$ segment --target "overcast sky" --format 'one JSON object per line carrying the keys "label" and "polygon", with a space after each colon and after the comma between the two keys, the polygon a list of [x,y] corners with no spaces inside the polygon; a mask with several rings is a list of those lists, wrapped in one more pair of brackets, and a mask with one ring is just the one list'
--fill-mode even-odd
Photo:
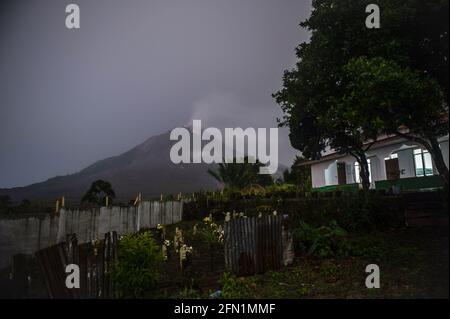
{"label": "overcast sky", "polygon": [[[194,119],[200,119],[209,126],[224,127],[276,127],[276,117],[280,115],[280,110],[270,95],[280,88],[283,69],[294,67],[296,59],[294,50],[298,43],[306,41],[310,35],[297,24],[309,16],[311,8],[311,0],[117,0],[73,1],[81,7],[81,29],[68,31],[65,26],[65,8],[71,1],[55,0],[16,0],[7,2],[2,0],[0,7],[0,187],[22,186],[55,176],[73,173],[98,160],[119,154],[144,141],[149,137],[189,123]],[[280,136],[280,162],[290,165],[295,153],[284,130]]]}

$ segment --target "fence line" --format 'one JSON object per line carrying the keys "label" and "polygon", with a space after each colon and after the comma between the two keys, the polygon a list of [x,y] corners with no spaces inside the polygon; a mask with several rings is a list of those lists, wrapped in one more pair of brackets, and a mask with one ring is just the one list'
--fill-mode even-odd
{"label": "fence line", "polygon": [[66,236],[75,233],[77,234],[78,243],[85,243],[100,238],[109,231],[115,231],[119,234],[133,233],[145,228],[152,228],[160,224],[169,224],[176,223],[182,220],[183,212],[183,201],[142,201],[138,206],[124,207],[104,207],[86,210],[62,208],[57,215],[29,216],[22,218],[0,218],[0,268],[10,266],[12,256],[21,253],[30,255],[43,248],[51,246],[66,240]]}
{"label": "fence line", "polygon": [[[183,205],[182,201],[160,202],[162,201],[152,202],[145,201],[140,203],[137,207],[103,207],[95,210],[61,209],[59,215],[59,225],[58,229],[57,242],[63,241],[67,234],[76,233],[80,243],[91,241],[101,237],[105,233],[111,231],[115,231],[120,234],[134,233],[144,228],[153,228],[160,224],[171,224],[176,223],[182,220],[182,213]],[[72,222],[77,219],[79,222]]]}
{"label": "fence line", "polygon": [[[111,276],[111,272],[113,265],[117,258],[117,232],[109,232],[104,235],[104,239],[98,243],[93,244],[89,243],[79,245],[75,234],[68,236],[67,241],[38,251],[36,256],[44,278],[50,298],[68,298],[72,299],[81,298],[113,298],[115,290]],[[65,282],[67,274],[64,272],[67,265],[72,263],[79,266],[80,274],[80,288],[68,289]]]}

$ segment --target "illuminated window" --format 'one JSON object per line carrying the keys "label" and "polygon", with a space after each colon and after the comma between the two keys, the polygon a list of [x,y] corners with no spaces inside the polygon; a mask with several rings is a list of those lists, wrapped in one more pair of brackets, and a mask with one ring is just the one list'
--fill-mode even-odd
{"label": "illuminated window", "polygon": [[[361,183],[360,172],[360,166],[358,162],[356,162],[354,163],[355,181],[357,183]],[[370,159],[367,160],[368,165],[369,175],[369,181],[372,182],[371,169]]]}
{"label": "illuminated window", "polygon": [[433,166],[432,159],[430,154],[427,150],[421,149],[416,149],[412,152],[414,153],[415,173],[416,177],[430,176],[434,174],[433,170]]}

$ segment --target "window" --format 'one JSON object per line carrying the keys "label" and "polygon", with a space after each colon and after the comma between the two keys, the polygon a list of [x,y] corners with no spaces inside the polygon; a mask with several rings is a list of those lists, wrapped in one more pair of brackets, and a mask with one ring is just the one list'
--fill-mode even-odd
{"label": "window", "polygon": [[397,153],[393,153],[394,154],[391,154],[387,157],[383,159],[385,160],[396,159],[398,158],[398,154]]}
{"label": "window", "polygon": [[427,150],[421,149],[416,149],[413,151],[414,157],[415,169],[415,173],[416,177],[430,176],[434,174],[433,169],[433,164],[432,159],[430,154]]}
{"label": "window", "polygon": [[[357,183],[361,183],[360,172],[360,166],[358,162],[355,162],[354,164],[355,182]],[[372,184],[372,182],[371,166],[370,159],[367,160],[368,164],[369,176],[369,180]]]}

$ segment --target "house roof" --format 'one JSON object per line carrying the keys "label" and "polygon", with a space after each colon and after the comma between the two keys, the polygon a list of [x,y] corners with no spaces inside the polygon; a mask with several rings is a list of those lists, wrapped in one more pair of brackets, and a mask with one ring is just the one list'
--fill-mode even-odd
{"label": "house roof", "polygon": [[[378,138],[377,140],[371,148],[371,150],[377,149],[385,146],[397,143],[404,142],[408,141],[408,140],[398,135],[386,135]],[[347,155],[346,153],[342,154],[332,149],[331,149],[322,154],[321,159],[315,160],[307,160],[302,162],[297,165],[299,166],[303,166],[322,162],[343,157]],[[440,140],[448,140],[448,135]],[[367,145],[373,142],[368,142],[364,144]]]}

